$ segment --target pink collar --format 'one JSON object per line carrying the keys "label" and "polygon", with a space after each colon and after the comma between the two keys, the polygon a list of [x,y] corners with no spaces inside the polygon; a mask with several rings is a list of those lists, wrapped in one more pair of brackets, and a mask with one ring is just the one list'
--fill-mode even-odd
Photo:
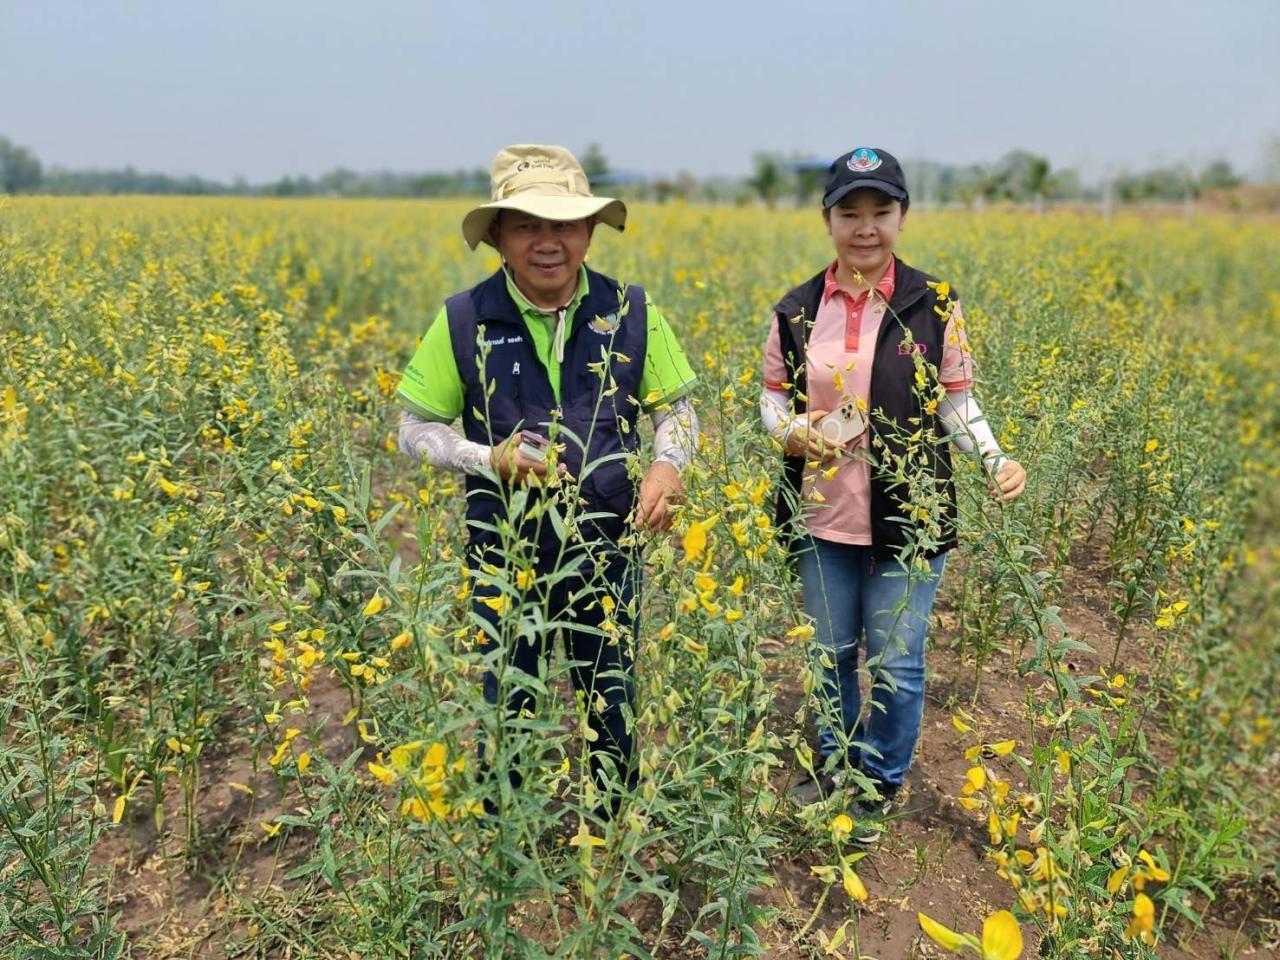
{"label": "pink collar", "polygon": [[[896,280],[896,257],[891,257],[888,268],[883,276],[877,283],[874,289],[886,301],[891,300],[895,290]],[[848,296],[853,296],[840,286],[836,278],[838,261],[833,261],[826,273],[822,298],[824,303],[838,292]],[[863,293],[859,298],[867,294]]]}

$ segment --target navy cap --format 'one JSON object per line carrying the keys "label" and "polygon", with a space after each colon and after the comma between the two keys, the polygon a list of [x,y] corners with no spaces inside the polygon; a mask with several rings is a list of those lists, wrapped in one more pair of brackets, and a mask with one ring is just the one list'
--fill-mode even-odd
{"label": "navy cap", "polygon": [[899,162],[887,151],[866,147],[858,147],[835,160],[829,168],[824,191],[823,208],[828,210],[854,190],[865,188],[876,189],[899,201],[907,201],[909,197],[906,181]]}

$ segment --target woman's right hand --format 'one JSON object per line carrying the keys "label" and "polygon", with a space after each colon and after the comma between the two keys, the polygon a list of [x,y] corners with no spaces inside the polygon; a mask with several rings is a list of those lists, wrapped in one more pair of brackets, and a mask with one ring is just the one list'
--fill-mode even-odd
{"label": "woman's right hand", "polygon": [[822,410],[812,410],[796,417],[787,434],[785,444],[786,454],[795,457],[802,457],[808,462],[828,463],[837,458],[844,450],[843,446],[825,441],[816,425],[830,411]]}

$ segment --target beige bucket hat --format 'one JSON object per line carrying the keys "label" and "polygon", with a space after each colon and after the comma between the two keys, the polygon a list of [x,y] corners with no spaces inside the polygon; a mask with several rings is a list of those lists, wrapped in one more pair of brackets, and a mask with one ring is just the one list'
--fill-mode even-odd
{"label": "beige bucket hat", "polygon": [[503,148],[494,159],[491,169],[491,202],[476,207],[465,216],[462,226],[464,238],[473,251],[481,241],[488,242],[488,230],[499,211],[506,209],[517,210],[546,220],[569,221],[595,216],[602,222],[620,231],[625,228],[626,206],[618,199],[593,196],[585,173],[575,157],[566,148],[550,145],[512,145]]}

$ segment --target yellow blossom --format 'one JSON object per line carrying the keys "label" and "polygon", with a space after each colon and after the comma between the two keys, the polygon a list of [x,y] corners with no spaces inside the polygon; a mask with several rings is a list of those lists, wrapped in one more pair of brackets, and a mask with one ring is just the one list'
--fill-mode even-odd
{"label": "yellow blossom", "polygon": [[714,524],[714,520],[692,522],[683,537],[682,545],[687,563],[696,563],[701,559],[706,550],[708,541],[708,532]]}
{"label": "yellow blossom", "polygon": [[842,885],[847,895],[856,902],[866,902],[868,898],[868,891],[860,878],[846,863],[842,868]]}
{"label": "yellow blossom", "polygon": [[850,835],[854,826],[852,819],[847,814],[841,813],[834,818],[829,825],[829,829],[834,839],[838,841],[842,841]]}

